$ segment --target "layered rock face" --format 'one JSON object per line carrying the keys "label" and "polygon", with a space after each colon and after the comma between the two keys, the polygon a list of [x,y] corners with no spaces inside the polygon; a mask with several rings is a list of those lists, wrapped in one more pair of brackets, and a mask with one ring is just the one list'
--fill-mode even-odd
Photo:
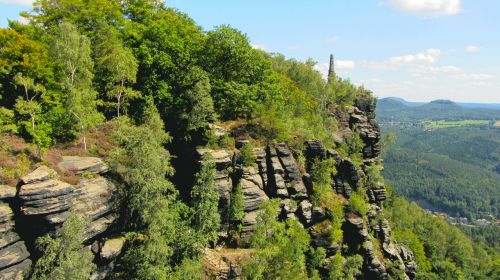
{"label": "layered rock face", "polygon": [[[0,186],[0,279],[22,279],[24,273],[29,270],[31,263],[29,250],[34,252],[34,248],[27,249],[21,237],[32,247],[35,239],[46,234],[54,234],[57,228],[63,224],[71,212],[87,217],[91,222],[85,230],[85,243],[95,243],[102,244],[95,252],[99,259],[104,259],[104,263],[108,263],[117,256],[117,252],[109,253],[110,247],[101,237],[109,228],[116,218],[115,205],[116,187],[112,181],[102,175],[107,171],[107,167],[101,159],[93,157],[87,157],[65,156],[58,166],[62,173],[69,173],[79,177],[79,181],[75,186],[61,180],[57,172],[45,166],[40,166],[22,178],[17,189],[7,186]],[[14,225],[14,215],[18,225]],[[111,248],[119,247],[121,252],[121,246],[111,246]]]}
{"label": "layered rock face", "polygon": [[[385,279],[389,277],[386,266],[391,265],[405,271],[408,279],[415,278],[416,265],[412,252],[392,240],[388,221],[384,218],[380,206],[386,197],[386,191],[383,183],[367,185],[366,167],[378,161],[380,150],[380,134],[378,125],[374,120],[375,100],[366,100],[358,100],[357,105],[344,112],[339,133],[344,136],[358,133],[364,144],[362,152],[362,164],[356,163],[348,157],[342,157],[336,149],[327,150],[319,140],[307,141],[302,152],[307,161],[303,165],[298,162],[294,149],[283,143],[255,148],[256,161],[253,166],[242,166],[238,150],[199,150],[200,155],[207,152],[212,154],[218,163],[216,184],[220,194],[219,210],[222,217],[227,217],[227,207],[230,203],[232,190],[238,183],[242,187],[245,203],[245,216],[242,222],[241,238],[245,241],[251,234],[253,227],[256,223],[260,205],[271,198],[281,199],[280,219],[298,219],[310,234],[312,246],[326,248],[327,258],[332,258],[344,242],[354,248],[361,248],[356,252],[364,257],[363,274],[367,279]],[[352,192],[362,188],[367,194],[370,203],[369,214],[364,218],[345,211],[346,217],[343,225],[344,239],[341,243],[334,244],[329,241],[329,229],[331,225],[327,218],[326,209],[311,204],[312,186],[310,172],[313,160],[331,158],[335,161],[337,173],[333,178],[332,190],[348,199]],[[217,279],[236,279],[222,272]],[[240,149],[246,143],[241,141],[237,145]],[[224,229],[229,227],[224,219]],[[233,171],[232,177],[227,170]],[[220,267],[229,267],[227,263]],[[220,164],[223,157],[224,164]]]}
{"label": "layered rock face", "polygon": [[16,194],[16,189],[9,186],[0,186],[0,279],[20,279],[18,280],[24,279],[24,277],[29,270],[32,262],[28,258],[30,255],[24,243],[15,231],[14,214],[9,204]]}
{"label": "layered rock face", "polygon": [[86,230],[86,240],[89,240],[104,232],[114,220],[113,208],[114,194],[116,187],[112,182],[100,175],[108,169],[100,158],[68,156],[63,158],[59,166],[62,171],[83,175],[77,185],[71,185],[59,180],[57,172],[44,166],[40,166],[35,170],[22,178],[17,198],[19,199],[21,220],[37,225],[33,232],[34,235],[39,236],[51,232],[63,223],[71,212],[82,214],[91,220],[90,226]]}

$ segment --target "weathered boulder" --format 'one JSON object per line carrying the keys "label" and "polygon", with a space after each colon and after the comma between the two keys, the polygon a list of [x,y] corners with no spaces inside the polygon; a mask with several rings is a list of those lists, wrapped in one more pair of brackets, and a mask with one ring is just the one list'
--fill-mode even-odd
{"label": "weathered boulder", "polygon": [[243,265],[249,260],[254,253],[254,249],[224,249],[220,250],[206,249],[202,258],[202,262],[206,273],[206,279],[224,280],[235,279],[241,279]]}
{"label": "weathered boulder", "polygon": [[304,200],[299,203],[298,211],[298,215],[301,220],[305,225],[309,225],[311,223],[312,219],[312,212],[313,206],[308,200]]}
{"label": "weathered boulder", "polygon": [[213,158],[216,165],[217,171],[221,171],[226,169],[232,165],[232,161],[233,153],[226,150],[216,150],[201,148],[197,148],[197,152],[200,157],[201,158],[204,154],[209,153]]}
{"label": "weathered boulder", "polygon": [[93,220],[94,220],[113,211],[113,208],[116,195],[116,186],[109,180],[103,177],[97,175],[95,178],[89,179],[82,179],[76,187],[75,185],[74,200],[73,206],[70,210],[83,214]]}
{"label": "weathered boulder", "polygon": [[0,271],[0,280],[24,280],[27,275],[27,274],[31,268],[32,261],[30,259],[26,259],[20,263],[11,266]]}
{"label": "weathered boulder", "polygon": [[74,188],[70,185],[61,181],[55,180],[44,181],[30,184],[22,185],[19,193],[19,197],[22,203],[21,208],[22,215],[41,215],[59,212],[70,209],[72,205]]}
{"label": "weathered boulder", "polygon": [[108,166],[104,163],[102,159],[95,157],[66,156],[63,156],[63,160],[58,164],[58,168],[65,172],[71,172],[77,174],[90,173],[94,174],[103,173],[108,171]]}
{"label": "weathered boulder", "polygon": [[20,237],[14,230],[13,212],[8,204],[0,203],[0,279],[22,279],[30,268],[31,262],[28,258],[29,254],[24,242],[20,238]]}
{"label": "weathered boulder", "polygon": [[262,181],[258,174],[246,174],[240,181],[240,183],[244,197],[245,205],[244,212],[250,212],[259,209],[261,204],[269,199],[265,192],[263,191],[262,186]]}
{"label": "weathered boulder", "polygon": [[327,152],[321,141],[317,140],[311,140],[305,142],[305,147],[304,154],[307,160],[311,163],[316,159],[323,160],[327,157]]}
{"label": "weathered boulder", "polygon": [[0,200],[11,199],[9,198],[14,198],[16,194],[16,188],[6,185],[0,185]]}
{"label": "weathered boulder", "polygon": [[246,213],[243,219],[242,220],[242,229],[240,234],[242,239],[247,239],[251,234],[253,230],[253,228],[257,223],[257,218],[260,212],[259,210],[255,211]]}
{"label": "weathered boulder", "polygon": [[125,243],[125,238],[123,237],[116,237],[118,238],[107,239],[104,243],[99,254],[100,260],[105,262],[109,262],[113,260],[118,256],[121,254],[123,247]]}
{"label": "weathered boulder", "polygon": [[262,179],[263,184],[265,191],[267,188],[268,182],[268,178],[267,161],[266,150],[262,148],[254,148],[254,151],[258,168],[259,173]]}
{"label": "weathered boulder", "polygon": [[49,180],[57,177],[57,172],[45,166],[40,166],[33,171],[26,175],[21,178],[21,182],[24,184],[30,184]]}
{"label": "weathered boulder", "polygon": [[361,179],[361,175],[358,172],[356,165],[355,165],[350,158],[346,158],[339,161],[336,166],[337,173],[334,177],[335,188],[337,193],[342,195],[346,197],[349,197],[353,189],[356,189],[359,185]]}
{"label": "weathered boulder", "polygon": [[290,150],[285,143],[281,143],[276,146],[277,155],[285,171],[286,176],[285,177],[286,181],[290,182],[290,186],[288,189],[289,194],[293,197],[297,199],[302,199],[307,198],[307,189],[302,179],[302,175],[298,164],[294,158]]}
{"label": "weathered boulder", "polygon": [[9,246],[2,249],[0,249],[0,272],[1,274],[1,270],[9,266],[20,263],[29,257],[29,254],[23,241],[19,241]]}

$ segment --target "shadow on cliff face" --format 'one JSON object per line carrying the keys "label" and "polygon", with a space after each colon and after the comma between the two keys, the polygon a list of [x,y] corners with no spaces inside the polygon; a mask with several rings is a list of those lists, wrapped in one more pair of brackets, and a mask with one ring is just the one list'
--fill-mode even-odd
{"label": "shadow on cliff face", "polygon": [[196,151],[196,147],[205,144],[203,133],[199,131],[192,134],[190,140],[186,140],[185,137],[174,136],[171,143],[166,147],[172,156],[171,160],[171,164],[175,171],[174,175],[170,179],[178,190],[181,198],[185,203],[190,204],[190,194],[195,178],[196,173],[200,170],[199,161],[199,156]]}

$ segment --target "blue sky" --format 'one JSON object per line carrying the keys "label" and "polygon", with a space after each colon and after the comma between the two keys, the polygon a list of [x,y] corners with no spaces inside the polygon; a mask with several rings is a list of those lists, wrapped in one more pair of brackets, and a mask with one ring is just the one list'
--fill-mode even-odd
{"label": "blue sky", "polygon": [[[278,52],[300,60],[311,58],[318,62],[317,69],[325,74],[329,53],[335,54],[337,73],[357,84],[363,84],[380,97],[397,96],[414,101],[428,101],[436,99],[446,99],[469,102],[500,102],[500,4],[499,0],[364,0],[352,1],[330,0],[254,0],[250,1],[220,0],[171,0],[166,3],[188,14],[207,31],[220,24],[229,24],[247,33],[253,45],[271,52]],[[29,10],[30,0],[0,0],[0,26],[7,26],[7,19],[17,19],[20,10]]]}

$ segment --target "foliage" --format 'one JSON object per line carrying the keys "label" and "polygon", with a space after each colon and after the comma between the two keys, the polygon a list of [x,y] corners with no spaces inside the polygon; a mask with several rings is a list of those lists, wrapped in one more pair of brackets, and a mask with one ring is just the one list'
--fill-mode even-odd
{"label": "foliage", "polygon": [[382,126],[383,133],[395,132],[397,136],[397,142],[384,153],[384,177],[393,184],[397,193],[421,202],[434,211],[442,211],[453,217],[467,217],[470,223],[479,218],[491,219],[490,215],[497,216],[500,208],[500,191],[497,187],[500,175],[494,171],[500,157],[500,130],[487,127],[460,127],[448,128],[430,131],[425,131],[417,127],[401,129],[394,127]]}
{"label": "foliage", "polygon": [[419,275],[424,279],[488,279],[488,276],[495,270],[495,263],[499,256],[497,252],[486,247],[480,243],[474,243],[469,239],[458,229],[448,224],[444,221],[438,218],[425,213],[417,204],[408,202],[403,197],[392,197],[391,203],[386,207],[384,212],[390,222],[394,237],[396,241],[406,245],[414,252],[419,270]]}
{"label": "foliage", "polygon": [[221,219],[218,210],[219,195],[215,183],[216,172],[214,158],[208,153],[202,157],[201,170],[196,175],[195,183],[191,192],[191,200],[193,204],[194,224],[194,229],[196,229],[202,237],[213,244],[217,243],[218,235],[218,231],[220,227]]}
{"label": "foliage", "polygon": [[32,276],[32,279],[64,279],[69,280],[78,279],[82,280],[89,279],[91,274],[96,266],[92,262],[93,256],[89,249],[83,247],[84,233],[87,223],[84,218],[78,216],[72,212],[68,217],[61,228],[57,231],[57,237],[53,238],[48,235],[37,239],[37,247],[42,251],[43,256],[36,262]]}
{"label": "foliage", "polygon": [[170,140],[169,134],[164,131],[162,122],[154,105],[151,102],[146,108],[144,113],[143,122],[140,126],[134,126],[128,118],[124,117],[119,120],[115,137],[118,142],[120,147],[114,152],[112,162],[115,168],[123,177],[125,184],[122,191],[122,199],[126,204],[129,217],[129,222],[134,222],[140,225],[151,221],[153,215],[157,210],[157,200],[162,199],[167,195],[175,195],[176,191],[171,183],[165,179],[165,174],[171,174],[172,168],[169,162],[170,154],[164,149],[163,144]]}
{"label": "foliage", "polygon": [[131,49],[124,46],[117,33],[112,27],[104,23],[99,29],[97,33],[96,56],[97,66],[106,84],[107,94],[109,99],[113,98],[117,101],[111,103],[116,109],[117,116],[119,117],[123,106],[128,105],[128,99],[140,97],[140,93],[127,86],[126,84],[135,83],[138,69],[138,64],[137,60],[134,56]]}
{"label": "foliage", "polygon": [[342,142],[338,148],[338,152],[343,156],[346,157],[350,157],[355,165],[359,167],[362,163],[362,157],[363,159],[362,152],[363,150],[365,145],[362,139],[361,138],[359,133],[353,133],[349,135],[348,135],[346,139]]}
{"label": "foliage", "polygon": [[241,161],[244,167],[245,166],[251,166],[255,165],[256,160],[256,156],[253,149],[253,145],[249,142],[245,144],[244,144],[242,148],[240,149],[241,157]]}
{"label": "foliage", "polygon": [[311,170],[311,172],[313,183],[313,193],[312,202],[316,205],[325,207],[326,200],[332,191],[333,176],[336,174],[335,161],[331,158],[324,160],[320,160],[316,159],[313,163]]}
{"label": "foliage", "polygon": [[237,184],[233,189],[231,196],[230,204],[228,214],[229,212],[229,221],[233,223],[237,223],[241,222],[244,217],[245,213],[244,212],[245,203],[241,186],[240,184]]}
{"label": "foliage", "polygon": [[12,134],[17,132],[18,128],[14,121],[14,112],[4,107],[0,107],[0,134]]}
{"label": "foliage", "polygon": [[381,174],[381,172],[383,168],[380,162],[376,162],[369,165],[364,165],[366,175],[367,177],[366,187],[370,189],[374,189],[379,188],[379,187],[384,185],[384,179]]}
{"label": "foliage", "polygon": [[60,82],[60,86],[66,94],[65,107],[73,120],[74,124],[80,131],[85,151],[87,148],[85,134],[87,130],[102,121],[102,116],[97,110],[96,93],[91,86],[93,75],[92,71],[94,63],[91,57],[90,40],[85,36],[80,34],[75,26],[69,23],[63,22],[58,27],[52,43],[51,52],[60,70],[61,75]]}
{"label": "foliage", "polygon": [[355,279],[361,272],[361,267],[363,263],[363,257],[359,255],[355,255],[349,256],[345,258],[341,255],[339,251],[338,251],[335,256],[331,258],[330,262],[328,266],[328,279],[336,280],[345,279]]}
{"label": "foliage", "polygon": [[278,214],[279,200],[271,200],[266,202],[262,206],[262,211],[258,217],[254,232],[250,239],[250,245],[256,249],[256,253],[248,265],[245,267],[244,274],[248,279],[302,279],[306,277],[306,266],[305,253],[309,247],[310,238],[308,234],[299,223],[298,221],[292,220],[286,222],[278,222],[276,219]]}
{"label": "foliage", "polygon": [[181,118],[184,118],[187,124],[186,127],[187,131],[195,131],[201,128],[206,128],[208,124],[214,122],[217,118],[214,107],[214,103],[210,94],[211,90],[211,86],[208,77],[203,77],[197,82],[196,82],[193,88],[185,92],[186,110]]}
{"label": "foliage", "polygon": [[367,197],[366,192],[363,188],[358,188],[356,191],[351,193],[347,207],[348,211],[355,213],[363,217],[365,217],[367,213],[368,209]]}

